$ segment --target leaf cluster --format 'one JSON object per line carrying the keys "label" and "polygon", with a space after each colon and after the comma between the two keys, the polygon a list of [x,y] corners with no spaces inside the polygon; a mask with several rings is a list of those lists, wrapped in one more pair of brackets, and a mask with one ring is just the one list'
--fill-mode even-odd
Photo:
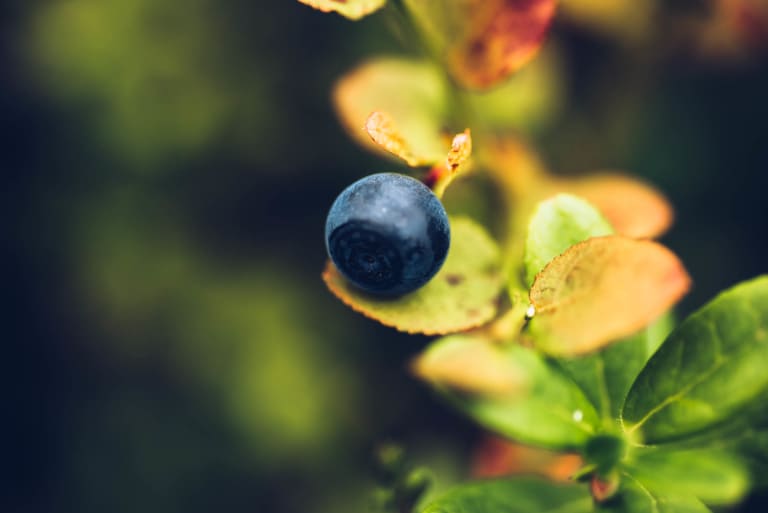
{"label": "leaf cluster", "polygon": [[[433,60],[386,57],[370,60],[341,78],[334,89],[334,104],[342,123],[358,143],[413,168],[439,196],[459,177],[483,174],[495,184],[505,202],[491,229],[465,217],[452,217],[453,242],[443,269],[424,288],[395,300],[369,297],[347,284],[330,262],[322,276],[331,291],[348,306],[379,322],[406,332],[441,336],[411,363],[413,372],[432,386],[442,398],[492,433],[533,447],[578,454],[582,463],[568,485],[537,478],[504,479],[464,484],[426,507],[425,513],[517,511],[708,511],[707,505],[733,504],[758,482],[768,459],[768,414],[759,405],[768,392],[768,374],[761,368],[768,357],[768,276],[754,279],[726,291],[675,327],[670,310],[690,287],[691,280],[676,254],[652,239],[666,232],[672,221],[672,210],[665,198],[649,185],[622,173],[600,172],[577,178],[562,178],[551,173],[514,127],[546,123],[547,109],[532,110],[508,100],[517,96],[536,97],[538,77],[551,75],[550,62],[539,59],[507,81],[538,52],[554,12],[553,0],[493,1],[404,0],[396,4],[417,26]],[[381,7],[384,2],[305,2],[355,18]]]}

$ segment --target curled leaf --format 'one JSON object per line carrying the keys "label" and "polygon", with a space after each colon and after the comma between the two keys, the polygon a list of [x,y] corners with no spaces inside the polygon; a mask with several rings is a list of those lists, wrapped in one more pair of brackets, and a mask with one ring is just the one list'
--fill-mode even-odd
{"label": "curled leaf", "polygon": [[364,128],[371,113],[375,111],[385,112],[396,129],[397,137],[406,142],[410,153],[430,162],[441,162],[445,157],[447,143],[443,134],[443,128],[446,100],[445,85],[438,68],[426,62],[389,57],[381,57],[366,62],[345,75],[336,83],[333,93],[333,103],[340,121],[349,134],[359,143],[370,150],[381,152],[382,148],[374,142]]}
{"label": "curled leaf", "polygon": [[430,185],[434,192],[438,197],[442,197],[447,187],[462,171],[466,169],[472,150],[472,141],[469,129],[465,129],[465,131],[455,136],[453,140],[449,151],[444,163],[436,165],[431,169],[426,181]]}
{"label": "curled leaf", "polygon": [[533,58],[540,48],[555,12],[556,0],[473,0],[462,4],[465,23],[464,33],[448,49],[448,66],[454,78],[463,86],[474,89],[486,89],[498,83],[520,68]]}
{"label": "curled leaf", "polygon": [[383,149],[395,156],[402,159],[411,167],[417,167],[427,165],[432,162],[427,158],[416,156],[413,152],[405,139],[397,129],[391,116],[381,111],[375,111],[370,114],[365,123],[365,130],[374,142]]}
{"label": "curled leaf", "polygon": [[303,3],[323,12],[336,12],[350,19],[355,20],[359,19],[379,9],[385,5],[386,0],[298,0]]}
{"label": "curled leaf", "polygon": [[472,149],[472,141],[469,128],[464,131],[453,138],[447,159],[448,168],[453,172],[470,157]]}
{"label": "curled leaf", "polygon": [[640,330],[675,304],[690,287],[690,279],[681,262],[670,250],[655,242],[614,236],[590,238],[573,246],[549,263],[536,277],[529,296],[536,312],[528,327],[535,345],[544,351],[556,355],[575,355],[591,352],[611,342]]}
{"label": "curled leaf", "polygon": [[423,353],[413,361],[412,370],[419,377],[427,381],[456,388],[468,392],[494,395],[507,394],[522,390],[526,384],[526,371],[502,349],[485,339],[460,335],[453,335],[436,341]]}
{"label": "curled leaf", "polygon": [[499,269],[500,252],[496,244],[483,228],[467,218],[451,218],[451,246],[444,265],[434,278],[423,287],[412,293],[396,299],[382,299],[367,295],[348,283],[329,261],[323,276],[324,281],[333,294],[353,309],[384,324],[409,333],[446,334],[473,328],[484,324],[494,317],[498,308],[497,304],[504,282]]}

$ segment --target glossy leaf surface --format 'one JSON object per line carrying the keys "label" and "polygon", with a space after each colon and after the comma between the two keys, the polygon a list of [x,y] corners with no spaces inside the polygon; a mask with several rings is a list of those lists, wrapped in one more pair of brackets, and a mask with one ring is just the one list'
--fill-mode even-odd
{"label": "glossy leaf surface", "polygon": [[477,422],[492,431],[520,442],[555,449],[577,449],[582,447],[599,423],[597,414],[589,401],[575,384],[547,361],[536,351],[516,345],[505,348],[511,359],[528,372],[526,394],[516,393],[497,396],[482,396],[465,394],[446,388],[439,389],[453,404]]}
{"label": "glossy leaf surface", "polygon": [[763,394],[768,387],[768,374],[765,370],[765,363],[768,359],[768,275],[741,284],[723,293],[685,320],[669,337],[641,373],[629,392],[623,411],[624,426],[631,432],[640,431],[644,440],[649,443],[658,443],[676,439],[705,429],[726,419]]}
{"label": "glossy leaf surface", "polygon": [[582,389],[603,418],[611,425],[618,418],[626,396],[632,384],[645,364],[673,328],[673,320],[671,314],[666,314],[637,334],[609,345],[600,351],[574,358],[564,358],[557,361]]}
{"label": "glossy leaf surface", "polygon": [[749,478],[744,467],[733,455],[720,451],[672,451],[661,449],[641,449],[636,452],[632,461],[626,467],[635,479],[648,489],[668,495],[689,495],[694,496],[709,504],[731,504],[742,498],[749,486]]}

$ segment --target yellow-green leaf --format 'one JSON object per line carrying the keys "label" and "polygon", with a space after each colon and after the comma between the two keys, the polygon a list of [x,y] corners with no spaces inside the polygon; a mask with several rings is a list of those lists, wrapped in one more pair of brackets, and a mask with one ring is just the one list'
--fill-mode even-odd
{"label": "yellow-green leaf", "polygon": [[526,279],[529,286],[533,283],[535,277],[550,261],[573,245],[591,237],[614,234],[613,228],[593,205],[578,197],[567,194],[559,194],[554,197],[540,203],[533,215],[529,224],[524,257]]}
{"label": "yellow-green leaf", "polygon": [[681,262],[670,250],[655,242],[614,236],[590,238],[573,246],[549,263],[536,278],[530,292],[530,299],[535,308],[535,316],[529,323],[528,332],[537,347],[548,353],[558,355],[573,355],[591,352],[611,342],[636,332],[646,326],[676,303],[689,288],[690,279]]}
{"label": "yellow-green leaf", "polygon": [[300,0],[298,1],[324,12],[336,12],[350,19],[357,20],[379,9],[385,5],[386,0]]}
{"label": "yellow-green leaf", "polygon": [[498,301],[504,282],[499,269],[500,252],[496,244],[483,228],[467,218],[451,218],[451,246],[444,265],[435,277],[423,287],[412,293],[396,299],[382,299],[367,295],[348,283],[329,261],[323,277],[328,287],[338,298],[353,309],[384,324],[409,333],[446,334],[465,330],[485,324],[496,315]]}
{"label": "yellow-green leaf", "polygon": [[458,334],[446,337],[435,342],[423,353],[413,361],[412,370],[420,378],[440,385],[444,385],[469,392],[494,395],[507,394],[523,391],[527,383],[527,372],[509,353],[502,350],[494,343],[481,337]]}
{"label": "yellow-green leaf", "polygon": [[334,105],[339,119],[352,138],[367,148],[382,153],[380,146],[373,142],[364,128],[367,120],[373,111],[385,112],[397,128],[398,137],[407,143],[410,152],[424,160],[435,162],[443,161],[451,140],[444,135],[443,129],[446,100],[446,89],[439,69],[423,61],[389,57],[381,57],[366,62],[342,77],[334,87],[333,96]]}

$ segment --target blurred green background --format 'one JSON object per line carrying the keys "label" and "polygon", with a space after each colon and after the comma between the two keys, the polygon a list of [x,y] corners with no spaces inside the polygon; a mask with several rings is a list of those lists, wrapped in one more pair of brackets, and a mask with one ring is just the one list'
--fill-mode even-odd
{"label": "blurred green background", "polygon": [[[467,456],[480,433],[408,375],[406,364],[428,341],[383,328],[346,309],[325,290],[319,275],[324,263],[323,225],[327,209],[340,189],[365,174],[397,168],[357,147],[339,126],[328,101],[334,80],[371,54],[404,52],[390,32],[386,12],[356,23],[315,11],[292,0],[7,0],[0,9],[0,100],[2,135],[4,250],[9,293],[4,377],[10,400],[4,414],[6,486],[0,504],[2,512],[365,511],[374,482],[369,455],[376,444],[391,439],[404,444],[414,462],[431,465],[441,487],[468,474]],[[683,315],[733,283],[767,271],[768,225],[768,144],[766,140],[768,63],[761,49],[735,59],[710,58],[691,51],[672,28],[681,12],[704,16],[700,2],[670,2],[651,36],[626,35],[613,23],[592,25],[575,16],[559,18],[552,40],[562,87],[540,118],[518,123],[559,173],[601,169],[627,169],[659,186],[676,206],[677,222],[664,241],[685,261],[696,285],[679,309]],[[459,185],[453,201],[459,209],[468,195]],[[758,494],[743,509],[759,505]]]}

